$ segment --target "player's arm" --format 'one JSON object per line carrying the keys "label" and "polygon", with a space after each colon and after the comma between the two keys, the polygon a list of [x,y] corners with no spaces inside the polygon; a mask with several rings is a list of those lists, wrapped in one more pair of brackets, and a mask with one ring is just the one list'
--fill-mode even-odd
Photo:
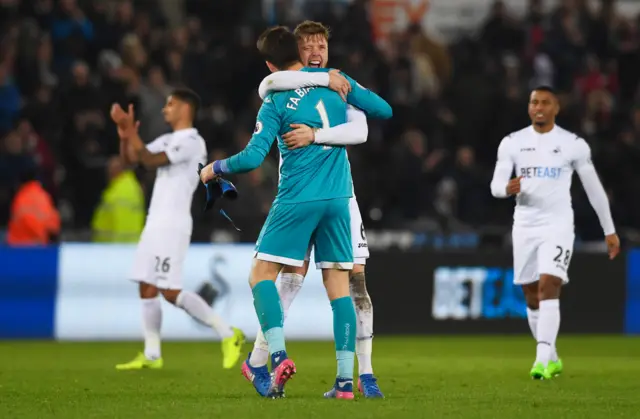
{"label": "player's arm", "polygon": [[134,148],[128,140],[121,138],[120,143],[120,150],[119,154],[125,166],[129,167],[137,165],[139,161],[138,153],[136,152]]}
{"label": "player's arm", "polygon": [[364,112],[349,105],[347,112],[347,123],[342,124],[329,128],[319,129],[315,130],[314,139],[314,143],[326,145],[354,145],[361,144],[367,141],[368,132],[368,128],[366,116]]}
{"label": "player's arm", "polygon": [[515,192],[509,190],[510,182],[510,178],[514,168],[515,164],[511,155],[509,147],[509,138],[507,137],[502,140],[498,148],[497,159],[492,180],[490,186],[492,195],[497,198],[506,198]]}
{"label": "player's arm", "polygon": [[129,141],[130,141],[138,161],[144,168],[151,170],[177,162],[172,161],[166,151],[153,152],[147,147],[145,145],[140,138],[136,130],[135,134],[129,137]]}
{"label": "player's arm", "polygon": [[214,161],[201,170],[201,179],[204,184],[216,176],[237,173],[245,173],[254,170],[260,166],[269,152],[274,141],[279,132],[280,124],[280,118],[275,106],[268,97],[262,105],[258,114],[254,134],[244,150],[226,159]]}
{"label": "player's arm", "polygon": [[577,149],[578,148],[577,156],[573,163],[574,168],[577,172],[591,205],[596,213],[598,217],[605,236],[613,235],[616,232],[610,209],[608,197],[600,180],[591,159],[591,153],[590,148],[586,142],[582,139],[578,139]]}
{"label": "player's arm", "polygon": [[351,92],[347,96],[347,102],[366,113],[368,117],[376,119],[388,119],[392,117],[393,113],[392,109],[388,102],[372,91],[360,85],[353,79],[346,74],[342,73],[350,83],[352,88]]}
{"label": "player's arm", "polygon": [[352,145],[360,144],[366,142],[368,134],[368,129],[366,115],[361,111],[348,104],[347,113],[347,122],[333,127],[324,129],[312,128],[303,124],[290,124],[292,130],[283,135],[282,139],[285,145],[291,150],[308,146],[314,143],[319,144],[339,146]]}
{"label": "player's arm", "polygon": [[329,87],[330,81],[329,73],[325,72],[290,71],[278,71],[271,74],[263,79],[259,87],[258,93],[263,100],[270,92],[279,91],[293,90],[306,87]]}

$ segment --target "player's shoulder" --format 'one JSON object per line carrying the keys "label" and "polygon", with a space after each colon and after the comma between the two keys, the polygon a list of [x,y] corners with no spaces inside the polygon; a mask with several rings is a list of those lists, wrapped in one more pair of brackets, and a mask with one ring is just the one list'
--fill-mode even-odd
{"label": "player's shoulder", "polygon": [[155,138],[156,139],[151,142],[155,143],[167,143],[173,138],[173,134],[172,132],[168,132],[166,133],[161,135]]}
{"label": "player's shoulder", "polygon": [[530,127],[525,127],[525,128],[512,132],[506,135],[503,139],[501,143],[504,146],[511,146],[518,142],[528,137],[530,133]]}
{"label": "player's shoulder", "polygon": [[581,152],[588,151],[590,148],[586,140],[579,135],[573,132],[556,125],[554,133],[557,135],[558,141],[560,141],[564,144],[571,149]]}
{"label": "player's shoulder", "polygon": [[555,128],[554,132],[560,139],[568,141],[584,141],[584,139],[582,138],[577,134],[573,132],[556,125]]}
{"label": "player's shoulder", "polygon": [[296,93],[292,90],[287,90],[283,91],[272,91],[267,94],[264,99],[260,111],[263,112],[277,112],[278,109],[287,102],[290,97]]}
{"label": "player's shoulder", "polygon": [[328,72],[334,69],[330,68],[317,68],[307,67],[303,67],[301,70],[301,71],[313,73],[314,72]]}
{"label": "player's shoulder", "polygon": [[191,147],[195,147],[206,144],[204,139],[196,128],[191,128],[187,129],[181,130],[173,132],[172,140],[181,143],[181,145],[186,145]]}

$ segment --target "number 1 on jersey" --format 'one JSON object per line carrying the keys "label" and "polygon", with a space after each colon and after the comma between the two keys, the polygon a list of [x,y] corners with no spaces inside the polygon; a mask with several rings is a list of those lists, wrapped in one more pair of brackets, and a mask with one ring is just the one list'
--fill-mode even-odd
{"label": "number 1 on jersey", "polygon": [[[331,127],[327,111],[326,110],[325,106],[322,100],[320,100],[315,107],[318,112],[319,115],[322,122],[322,129],[326,129]],[[325,145],[322,149],[329,149],[330,147]]]}

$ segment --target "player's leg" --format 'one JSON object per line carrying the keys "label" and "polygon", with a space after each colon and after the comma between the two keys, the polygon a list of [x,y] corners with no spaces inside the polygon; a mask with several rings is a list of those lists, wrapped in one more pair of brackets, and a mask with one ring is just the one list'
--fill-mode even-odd
{"label": "player's leg", "polygon": [[239,329],[232,327],[206,303],[202,297],[195,292],[183,289],[182,273],[184,263],[190,243],[190,234],[168,232],[165,238],[157,248],[155,269],[157,285],[166,301],[183,310],[195,320],[213,329],[221,337],[222,359],[223,368],[228,369],[233,367],[240,358],[244,335]]}
{"label": "player's leg", "polygon": [[155,285],[153,271],[154,261],[153,254],[154,250],[153,242],[148,233],[143,232],[135,253],[133,267],[130,276],[131,280],[138,283],[139,295],[141,299],[143,336],[144,336],[144,351],[140,353],[131,361],[116,365],[116,369],[123,370],[141,369],[145,368],[156,369],[162,368],[163,364],[161,353],[161,335],[162,313],[161,302],[159,298],[159,290]]}
{"label": "player's leg", "polygon": [[[529,325],[533,338],[537,341],[537,333],[539,314],[539,281],[536,282],[522,285],[522,288],[527,307],[527,317]],[[552,349],[551,360],[554,363],[558,363],[561,367],[561,361],[559,360],[555,345]],[[536,278],[539,275],[535,274]]]}
{"label": "player's leg", "polygon": [[[308,269],[310,259],[306,258],[303,267],[284,266],[280,274],[280,279],[276,284],[278,291],[281,300],[284,318],[286,320],[289,308],[300,290]],[[254,367],[259,367],[267,364],[269,355],[268,345],[262,331],[258,331],[253,349],[249,356],[249,364]]]}
{"label": "player's leg", "polygon": [[[514,284],[521,286],[525,296],[527,307],[527,315],[528,321],[533,337],[537,340],[537,328],[539,315],[538,304],[538,254],[542,241],[539,235],[528,229],[514,228],[512,235],[513,258],[514,270]],[[534,378],[538,378],[544,372],[544,368],[534,362],[529,374]]]}
{"label": "player's leg", "polygon": [[323,280],[331,305],[333,313],[333,325],[337,364],[337,371],[335,384],[331,390],[324,395],[328,398],[336,398],[353,399],[353,379],[357,326],[355,308],[350,295],[349,282],[349,270],[353,269],[353,256],[348,199],[333,199],[325,202],[324,214],[315,233],[315,259],[317,268],[323,269]]}
{"label": "player's leg", "polygon": [[541,378],[547,379],[562,373],[562,364],[559,359],[554,361],[554,355],[560,324],[560,297],[562,285],[568,282],[568,271],[573,251],[574,235],[573,231],[555,232],[547,237],[540,247],[538,255],[538,263],[540,274],[538,291],[539,305],[539,316],[536,335],[537,339],[536,364],[544,366],[544,373]]}
{"label": "player's leg", "polygon": [[283,395],[285,383],[296,373],[295,364],[288,358],[283,330],[284,315],[282,305],[275,282],[283,265],[302,267],[310,240],[318,221],[317,203],[309,202],[295,205],[275,204],[272,207],[258,239],[250,281],[254,298],[254,304],[271,357],[272,376],[269,385],[265,387],[264,376],[268,371],[266,366],[253,368],[248,361],[243,364],[243,375],[251,381],[260,395],[275,397]]}
{"label": "player's leg", "polygon": [[356,355],[358,362],[359,378],[357,387],[364,396],[370,398],[383,397],[373,373],[372,360],[373,318],[373,306],[371,298],[367,290],[366,284],[365,265],[369,255],[368,245],[360,211],[356,199],[352,197],[349,203],[352,244],[354,260],[354,266],[350,273],[350,293],[355,306],[357,322]]}

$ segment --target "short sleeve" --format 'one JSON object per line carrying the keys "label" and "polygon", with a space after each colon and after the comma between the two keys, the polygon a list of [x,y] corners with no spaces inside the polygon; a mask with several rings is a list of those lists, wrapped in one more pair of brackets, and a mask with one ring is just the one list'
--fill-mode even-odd
{"label": "short sleeve", "polygon": [[168,140],[167,136],[163,135],[163,136],[157,138],[153,141],[150,143],[146,145],[147,150],[152,153],[155,154],[163,152],[167,146],[168,142]]}
{"label": "short sleeve", "polygon": [[172,140],[164,150],[171,164],[175,164],[191,160],[195,156],[200,154],[198,151],[198,136],[195,134],[185,136],[173,136]]}

